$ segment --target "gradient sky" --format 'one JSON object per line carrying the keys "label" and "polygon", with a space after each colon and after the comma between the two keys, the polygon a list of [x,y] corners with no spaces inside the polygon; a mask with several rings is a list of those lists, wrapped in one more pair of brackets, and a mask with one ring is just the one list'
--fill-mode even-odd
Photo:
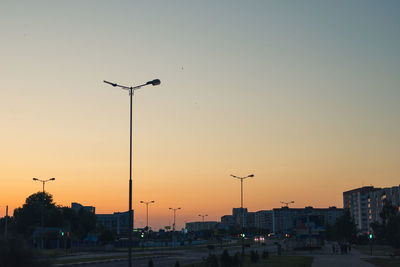
{"label": "gradient sky", "polygon": [[218,220],[240,204],[240,182],[230,177],[231,173],[242,177],[253,172],[256,177],[245,181],[245,205],[251,211],[280,207],[280,201],[296,201],[294,207],[312,206],[317,207],[342,206],[342,192],[363,185],[382,187],[399,185],[400,174],[400,1],[163,1],[0,1],[0,8],[0,130],[0,216],[4,216],[6,204],[11,210],[23,204],[27,196],[41,190],[41,184],[32,181],[32,177],[57,179],[45,186],[58,204],[68,205],[72,202],[95,206],[98,213],[128,210],[129,148],[129,97],[127,92],[105,85],[103,79],[132,86],[159,77],[161,86],[143,88],[134,95],[134,174],[133,193],[136,227],[145,225],[145,206],[139,204],[139,200],[156,200],[150,209],[150,225],[156,228],[171,224],[173,216],[167,207],[182,207],[177,216],[178,228],[188,221],[199,220],[198,213],[207,213],[210,220]]}

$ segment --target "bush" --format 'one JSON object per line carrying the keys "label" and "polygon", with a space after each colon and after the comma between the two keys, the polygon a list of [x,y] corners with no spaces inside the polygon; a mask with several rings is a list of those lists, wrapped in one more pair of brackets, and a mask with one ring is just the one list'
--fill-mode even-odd
{"label": "bush", "polygon": [[225,249],[222,254],[221,257],[221,267],[231,267],[232,265],[232,260],[227,250]]}
{"label": "bush", "polygon": [[7,239],[0,239],[0,266],[3,267],[44,267],[51,266],[49,262],[42,261],[28,248],[23,240],[16,238],[11,238]]}
{"label": "bush", "polygon": [[232,266],[240,266],[242,264],[241,255],[239,252],[236,252],[232,260]]}
{"label": "bush", "polygon": [[257,263],[259,260],[259,255],[257,251],[251,250],[250,257],[251,262],[253,263]]}
{"label": "bush", "polygon": [[262,256],[263,259],[268,259],[269,257],[269,252],[266,250],[264,250]]}
{"label": "bush", "polygon": [[148,263],[148,267],[154,267],[154,264],[151,258]]}
{"label": "bush", "polygon": [[178,261],[177,260],[174,266],[175,267],[180,267],[180,262]]}
{"label": "bush", "polygon": [[211,267],[219,267],[218,260],[215,254],[213,254],[208,257],[207,258],[205,264],[206,262],[206,266]]}

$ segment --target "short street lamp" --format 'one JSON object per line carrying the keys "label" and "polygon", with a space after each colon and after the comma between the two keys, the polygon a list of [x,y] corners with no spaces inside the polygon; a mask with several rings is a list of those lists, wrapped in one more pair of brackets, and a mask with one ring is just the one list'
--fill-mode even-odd
{"label": "short street lamp", "polygon": [[129,217],[128,238],[128,266],[131,267],[132,265],[132,240],[133,222],[132,199],[132,111],[133,99],[134,91],[148,85],[152,85],[155,86],[161,83],[159,79],[154,79],[143,84],[136,86],[132,87],[120,85],[104,80],[104,82],[114,87],[118,87],[129,91],[130,99],[130,156],[129,167],[130,171],[129,178]]}
{"label": "short street lamp", "polygon": [[206,215],[199,214],[198,216],[202,217],[202,221],[204,224],[204,218],[209,215],[205,214]]}
{"label": "short street lamp", "polygon": [[56,178],[51,178],[47,180],[42,180],[37,178],[33,178],[34,181],[42,182],[43,187],[42,188],[42,199],[41,216],[41,248],[44,249],[44,207],[45,189],[45,183],[50,181],[54,181],[55,179]]}

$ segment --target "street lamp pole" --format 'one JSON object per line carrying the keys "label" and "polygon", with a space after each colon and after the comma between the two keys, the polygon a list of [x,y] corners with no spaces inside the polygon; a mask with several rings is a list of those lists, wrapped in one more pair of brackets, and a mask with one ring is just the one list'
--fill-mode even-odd
{"label": "street lamp pole", "polygon": [[182,209],[180,207],[178,208],[170,208],[168,209],[173,210],[174,214],[174,217],[173,230],[175,233],[175,229],[176,217],[176,211]]}
{"label": "street lamp pole", "polygon": [[202,221],[204,224],[204,218],[209,215],[205,214],[203,215],[201,214],[197,215],[201,217],[202,217]]}
{"label": "street lamp pole", "polygon": [[153,200],[151,201],[140,201],[140,203],[146,204],[146,224],[147,232],[149,228],[148,217],[148,205],[156,202]]}
{"label": "street lamp pole", "polygon": [[180,207],[178,208],[170,208],[168,209],[173,210],[174,214],[173,230],[172,237],[172,246],[175,247],[175,232],[176,216],[176,211],[181,209]]}
{"label": "street lamp pole", "polygon": [[41,216],[41,248],[44,249],[44,206],[45,188],[45,183],[50,181],[54,181],[55,179],[56,178],[51,178],[47,180],[42,180],[37,178],[33,178],[34,181],[42,182],[42,199]]}
{"label": "street lamp pole", "polygon": [[114,87],[118,87],[129,91],[130,99],[130,160],[129,167],[130,165],[129,175],[129,216],[128,243],[128,266],[131,267],[132,265],[132,240],[133,222],[132,199],[132,121],[133,103],[133,99],[134,91],[148,85],[152,85],[155,86],[161,83],[159,79],[155,79],[149,82],[133,87],[125,86],[110,82],[104,80],[104,82]]}
{"label": "street lamp pole", "polygon": [[231,174],[232,177],[238,179],[240,179],[241,183],[241,211],[242,215],[241,218],[242,236],[242,255],[244,255],[244,221],[243,201],[243,180],[247,178],[251,178],[255,176],[252,174],[249,175],[244,177],[239,177]]}

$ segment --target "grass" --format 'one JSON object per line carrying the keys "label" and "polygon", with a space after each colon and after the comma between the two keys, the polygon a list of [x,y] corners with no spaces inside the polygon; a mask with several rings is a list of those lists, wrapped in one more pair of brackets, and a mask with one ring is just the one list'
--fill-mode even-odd
{"label": "grass", "polygon": [[371,258],[369,259],[365,259],[365,261],[369,262],[377,266],[382,267],[396,267],[400,266],[400,258]]}
{"label": "grass", "polygon": [[[109,260],[121,260],[129,258],[126,256],[128,255],[118,255],[116,256],[101,256],[97,257],[81,258],[77,258],[63,259],[55,260],[55,263],[60,264],[68,264],[82,262],[104,261]],[[134,258],[133,259],[145,256],[150,256],[147,254],[136,254],[132,256]],[[152,254],[151,257],[163,255],[161,254]]]}
{"label": "grass", "polygon": [[[260,259],[258,263],[252,263],[248,257],[246,257],[245,261],[242,267],[283,267],[281,266],[288,267],[311,267],[313,261],[313,257],[307,256],[271,256],[267,259]],[[198,263],[196,264],[192,264],[184,265],[184,267],[202,267],[206,266],[202,263]]]}
{"label": "grass", "polygon": [[[394,252],[394,248],[390,246],[378,245],[373,245],[372,248],[372,255],[375,256],[387,256]],[[355,247],[358,250],[362,253],[366,255],[371,255],[371,247],[368,245],[359,245]]]}

